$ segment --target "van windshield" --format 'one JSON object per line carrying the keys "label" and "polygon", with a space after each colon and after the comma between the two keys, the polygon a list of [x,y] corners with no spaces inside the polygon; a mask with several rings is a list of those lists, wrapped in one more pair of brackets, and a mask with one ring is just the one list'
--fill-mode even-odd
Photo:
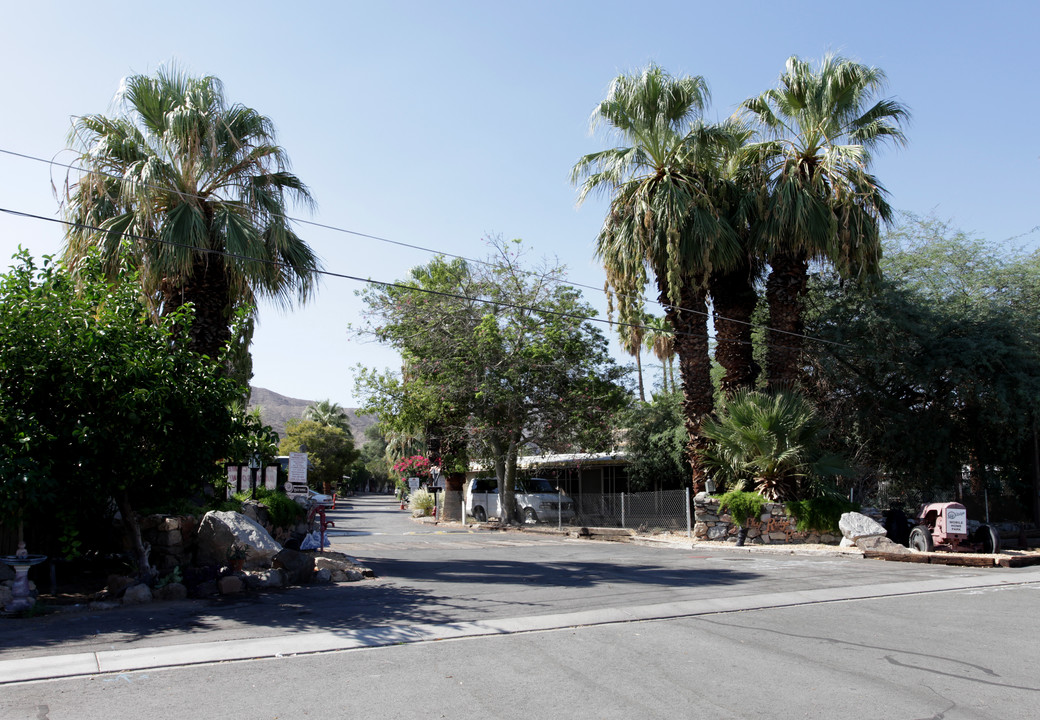
{"label": "van windshield", "polygon": [[518,481],[518,487],[522,492],[531,493],[557,493],[556,489],[549,480],[540,478],[533,478],[529,479]]}

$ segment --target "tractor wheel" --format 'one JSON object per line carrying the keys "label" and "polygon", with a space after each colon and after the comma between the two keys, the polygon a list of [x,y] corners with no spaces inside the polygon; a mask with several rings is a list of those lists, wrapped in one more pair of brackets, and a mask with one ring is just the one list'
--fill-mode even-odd
{"label": "tractor wheel", "polygon": [[934,549],[933,539],[927,526],[920,525],[913,528],[910,533],[909,540],[909,547],[919,552],[932,552]]}
{"label": "tractor wheel", "polygon": [[476,521],[481,523],[486,522],[487,516],[485,510],[482,506],[477,506],[473,508],[473,516]]}
{"label": "tractor wheel", "polygon": [[994,554],[1000,552],[1001,546],[999,533],[991,526],[983,525],[978,528],[976,535],[977,539],[982,545],[982,552]]}

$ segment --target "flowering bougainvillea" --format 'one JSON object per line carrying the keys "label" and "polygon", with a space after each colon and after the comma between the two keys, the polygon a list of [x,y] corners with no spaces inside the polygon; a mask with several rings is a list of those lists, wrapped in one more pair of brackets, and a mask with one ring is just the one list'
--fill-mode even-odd
{"label": "flowering bougainvillea", "polygon": [[431,464],[429,459],[420,455],[414,455],[402,459],[393,465],[393,471],[398,474],[403,478],[412,477],[418,477],[422,479],[429,479]]}

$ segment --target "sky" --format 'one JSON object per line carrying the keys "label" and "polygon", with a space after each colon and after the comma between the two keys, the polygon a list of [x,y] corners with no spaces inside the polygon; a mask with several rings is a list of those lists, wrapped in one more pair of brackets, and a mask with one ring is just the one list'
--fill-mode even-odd
{"label": "sky", "polygon": [[[318,203],[314,211],[296,207],[291,214],[348,232],[296,226],[331,272],[393,282],[433,256],[363,236],[367,235],[476,259],[488,255],[487,237],[522,238],[532,261],[548,256],[568,266],[571,281],[600,289],[605,278],[592,253],[607,201],[596,198],[578,208],[569,172],[579,156],[615,145],[613,137],[589,132],[589,117],[615,77],[655,62],[674,75],[703,75],[712,91],[707,120],[727,118],[741,101],[773,87],[789,55],[815,60],[830,51],[886,71],[888,94],[911,108],[907,147],[878,154],[873,167],[897,209],[940,218],[973,235],[1031,250],[1040,246],[1040,96],[1035,83],[1040,64],[1040,2],[878,1],[868,5],[839,2],[522,2],[261,2],[239,3],[44,2],[9,4],[0,34],[0,208],[60,218],[55,189],[63,186],[68,170],[8,154],[13,152],[68,164],[67,135],[74,116],[110,112],[121,78],[174,62],[187,72],[219,76],[229,100],[250,106],[274,120],[279,142]],[[395,368],[395,354],[349,331],[361,322],[360,282],[326,277],[313,301],[301,308],[261,307],[253,348],[254,384],[287,396],[357,406],[353,371],[357,365]],[[36,256],[60,253],[64,237],[60,224],[0,214],[0,254],[4,268],[20,244]],[[603,292],[584,290],[586,298],[605,315]]]}

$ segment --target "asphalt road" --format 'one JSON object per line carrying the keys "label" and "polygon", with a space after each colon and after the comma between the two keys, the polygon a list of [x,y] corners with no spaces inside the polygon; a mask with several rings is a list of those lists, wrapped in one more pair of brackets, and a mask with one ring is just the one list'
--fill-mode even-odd
{"label": "asphalt road", "polygon": [[[0,660],[62,656],[67,653],[120,648],[219,647],[258,638],[274,645],[320,632],[390,631],[420,625],[442,629],[424,636],[458,638],[323,653],[167,668],[0,686],[0,719],[160,717],[205,703],[195,716],[231,718],[374,717],[666,717],[1037,718],[1040,574],[1030,571],[881,563],[854,557],[784,555],[590,542],[523,533],[451,532],[414,524],[387,499],[368,495],[335,512],[334,548],[364,560],[380,577],[360,583],[295,589],[245,599],[198,602],[0,624]],[[462,629],[479,626],[510,634],[469,636]]]}

